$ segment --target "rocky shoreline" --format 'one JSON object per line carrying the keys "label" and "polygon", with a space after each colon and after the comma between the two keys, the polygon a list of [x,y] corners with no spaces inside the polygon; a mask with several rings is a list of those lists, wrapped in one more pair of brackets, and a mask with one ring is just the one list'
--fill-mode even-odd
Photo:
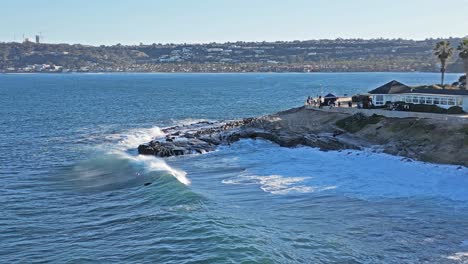
{"label": "rocky shoreline", "polygon": [[176,126],[163,129],[165,137],[155,139],[138,147],[138,153],[146,155],[155,155],[161,157],[165,157],[194,154],[201,154],[215,150],[219,145],[229,145],[241,139],[265,139],[284,147],[293,147],[301,145],[319,148],[324,151],[335,150],[370,148],[374,151],[378,151],[413,159],[437,163],[454,164],[468,166],[468,124],[445,124],[425,119],[408,118],[404,119],[377,117],[368,120],[363,117],[339,113],[333,113],[316,111],[300,107],[270,115],[231,121],[209,122],[200,122],[189,125]]}

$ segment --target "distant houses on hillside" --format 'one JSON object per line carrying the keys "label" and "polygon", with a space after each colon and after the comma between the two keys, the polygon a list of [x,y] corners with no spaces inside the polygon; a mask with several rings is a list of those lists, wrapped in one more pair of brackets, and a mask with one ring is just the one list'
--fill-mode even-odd
{"label": "distant houses on hillside", "polygon": [[[28,65],[40,65],[45,64],[62,66],[64,71],[83,71],[81,67],[85,67],[91,72],[118,72],[122,71],[135,72],[311,72],[315,71],[332,72],[344,72],[419,71],[426,71],[431,72],[440,70],[438,60],[430,55],[434,45],[440,39],[414,40],[390,39],[376,39],[372,40],[356,39],[338,39],[334,40],[321,40],[278,42],[238,42],[195,44],[169,44],[94,46],[81,45],[32,43],[0,43],[0,72],[44,72],[55,71],[48,69],[31,70]],[[447,62],[447,72],[463,72],[461,60],[455,57]],[[452,43],[458,43],[462,39],[452,38]]]}

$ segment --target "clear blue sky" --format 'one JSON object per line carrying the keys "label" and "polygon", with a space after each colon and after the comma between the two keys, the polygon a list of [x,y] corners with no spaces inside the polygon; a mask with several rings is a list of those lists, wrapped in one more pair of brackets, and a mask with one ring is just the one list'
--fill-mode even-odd
{"label": "clear blue sky", "polygon": [[242,40],[248,41],[298,40],[332,38],[399,38],[423,39],[430,37],[460,37],[468,35],[468,0],[283,0],[86,0],[8,0],[2,2],[0,8],[0,41],[20,41],[23,34],[32,38],[37,32],[42,32],[47,42],[58,43],[110,44],[167,43],[180,43],[221,42]]}

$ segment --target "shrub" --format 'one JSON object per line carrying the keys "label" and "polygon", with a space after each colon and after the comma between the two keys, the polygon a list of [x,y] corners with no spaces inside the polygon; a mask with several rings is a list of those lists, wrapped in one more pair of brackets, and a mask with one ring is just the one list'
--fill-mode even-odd
{"label": "shrub", "polygon": [[464,75],[460,77],[458,81],[459,85],[458,85],[460,89],[467,89],[467,77],[468,76]]}
{"label": "shrub", "polygon": [[385,105],[380,105],[378,106],[374,105],[373,104],[372,109],[385,109],[388,107]]}
{"label": "shrub", "polygon": [[357,113],[352,116],[339,120],[336,123],[337,126],[351,133],[354,133],[359,131],[369,124],[375,124],[379,122],[382,118],[382,116],[374,114],[374,115],[368,117],[361,113]]}
{"label": "shrub", "polygon": [[415,112],[437,113],[447,113],[447,110],[436,105],[417,104],[409,104],[409,110]]}
{"label": "shrub", "polygon": [[463,110],[463,108],[459,106],[454,106],[450,107],[447,111],[447,114],[461,114],[466,113]]}
{"label": "shrub", "polygon": [[463,83],[466,84],[467,82],[467,76],[466,75],[462,75],[462,77],[461,75],[458,81],[463,84]]}

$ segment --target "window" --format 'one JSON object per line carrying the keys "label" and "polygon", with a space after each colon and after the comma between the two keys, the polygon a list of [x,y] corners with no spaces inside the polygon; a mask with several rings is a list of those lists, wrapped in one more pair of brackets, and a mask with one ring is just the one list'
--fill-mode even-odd
{"label": "window", "polygon": [[419,98],[417,96],[413,96],[413,98],[412,102],[417,104],[418,102],[419,104]]}
{"label": "window", "polygon": [[434,104],[440,104],[440,98],[436,98],[438,97],[434,98],[433,103]]}
{"label": "window", "polygon": [[448,98],[447,103],[448,101],[448,105],[455,105],[455,99],[453,98]]}
{"label": "window", "polygon": [[433,104],[433,98],[431,97],[426,97],[426,104]]}
{"label": "window", "polygon": [[378,105],[382,105],[384,103],[383,100],[383,95],[376,95],[375,98],[375,104]]}
{"label": "window", "polygon": [[411,103],[412,101],[412,96],[406,96],[405,99],[406,104],[407,103]]}
{"label": "window", "polygon": [[425,97],[420,97],[419,101],[421,105],[422,104],[425,104],[426,102]]}
{"label": "window", "polygon": [[443,98],[443,96],[440,100],[440,104],[443,105],[447,105],[447,98]]}

